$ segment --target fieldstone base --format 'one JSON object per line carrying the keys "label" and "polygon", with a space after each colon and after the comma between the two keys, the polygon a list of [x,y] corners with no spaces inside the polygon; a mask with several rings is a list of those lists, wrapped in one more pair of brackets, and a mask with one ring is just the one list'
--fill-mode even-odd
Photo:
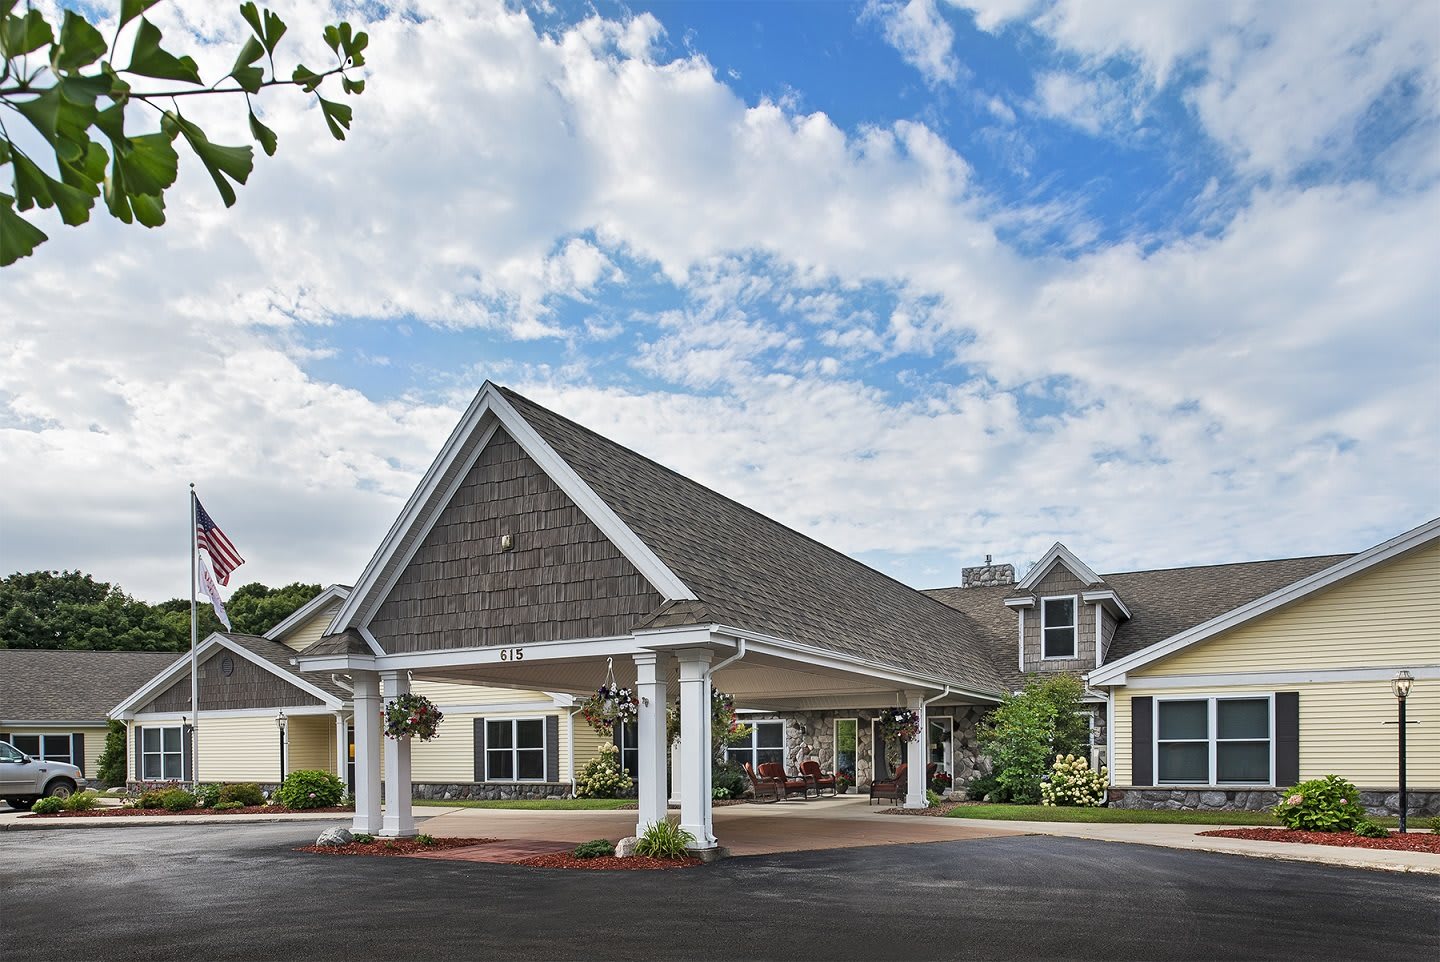
{"label": "fieldstone base", "polygon": [[[1264,811],[1274,807],[1281,799],[1284,791],[1271,789],[1240,790],[1195,788],[1113,789],[1108,791],[1109,805],[1116,808],[1136,809]],[[1399,816],[1398,789],[1361,789],[1359,800],[1369,814],[1380,816]],[[1440,815],[1440,790],[1408,790],[1408,816]]]}
{"label": "fieldstone base", "polygon": [[570,797],[570,783],[427,783],[417,782],[412,785],[414,798],[430,800],[500,800],[566,798]]}

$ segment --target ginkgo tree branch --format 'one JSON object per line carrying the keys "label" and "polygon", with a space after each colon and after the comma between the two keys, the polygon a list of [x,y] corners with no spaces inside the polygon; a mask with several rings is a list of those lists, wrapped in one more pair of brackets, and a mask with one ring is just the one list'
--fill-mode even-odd
{"label": "ginkgo tree branch", "polygon": [[[323,40],[336,57],[336,65],[320,73],[298,64],[289,78],[278,77],[273,55],[288,26],[275,14],[249,0],[238,9],[251,31],[229,71],[206,87],[194,59],[164,50],[161,31],[143,14],[160,0],[120,0],[115,29],[109,44],[85,15],[66,9],[58,31],[27,0],[21,12],[18,0],[0,0],[0,171],[9,166],[13,194],[0,189],[0,268],[32,253],[48,236],[21,214],[34,208],[55,208],[66,225],[86,223],[96,200],[102,196],[112,217],[152,228],[164,223],[164,195],[179,175],[175,143],[182,140],[204,165],[227,207],[236,203],[234,184],[245,184],[254,166],[253,147],[214,144],[200,127],[180,113],[180,97],[244,95],[251,134],[267,155],[275,154],[279,137],[256,116],[252,97],[274,87],[296,87],[314,95],[332,136],[343,141],[353,119],[351,106],[319,95],[323,83],[338,75],[344,95],[362,94],[366,82],[346,72],[364,67],[368,36],[343,22],[324,27]],[[53,152],[53,158],[38,158],[16,146],[4,122],[20,118]],[[145,103],[159,114],[159,130],[137,134],[130,130],[125,108],[131,102]],[[126,77],[171,80],[192,86],[165,90],[137,91]],[[132,49],[125,67],[112,65],[122,36],[134,23]],[[31,73],[29,56],[44,51],[45,62]]]}

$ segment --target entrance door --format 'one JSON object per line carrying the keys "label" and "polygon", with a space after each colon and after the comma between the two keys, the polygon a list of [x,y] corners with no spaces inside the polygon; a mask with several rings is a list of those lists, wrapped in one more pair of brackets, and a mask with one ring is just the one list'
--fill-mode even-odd
{"label": "entrance door", "polygon": [[832,771],[838,775],[844,775],[851,785],[856,783],[858,720],[852,719],[836,719],[834,723],[834,755]]}
{"label": "entrance door", "polygon": [[878,720],[872,720],[872,779],[878,781],[886,781],[890,779],[900,764],[904,763],[904,746],[895,742],[887,742],[882,736]]}
{"label": "entrance door", "polygon": [[953,718],[948,716],[928,717],[927,752],[927,762],[938,764],[937,770],[954,774],[953,729]]}
{"label": "entrance door", "polygon": [[353,796],[355,792],[355,728],[350,724],[347,728],[347,751],[346,782],[349,792]]}

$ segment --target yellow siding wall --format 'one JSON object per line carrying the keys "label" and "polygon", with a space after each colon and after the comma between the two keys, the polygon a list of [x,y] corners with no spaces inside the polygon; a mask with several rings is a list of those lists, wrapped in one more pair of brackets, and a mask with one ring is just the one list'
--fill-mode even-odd
{"label": "yellow siding wall", "polygon": [[1440,543],[1433,543],[1359,575],[1315,595],[1143,668],[1144,675],[1163,675],[1392,666],[1440,665]]}
{"label": "yellow siding wall", "polygon": [[[1336,773],[1363,787],[1397,785],[1395,724],[1396,702],[1387,679],[1310,683],[1274,682],[1246,685],[1146,688],[1146,678],[1245,672],[1302,672],[1308,670],[1440,666],[1440,545],[1432,543],[1277,612],[1128,674],[1128,685],[1114,689],[1114,784],[1131,785],[1131,698],[1147,695],[1198,696],[1299,691],[1301,780]],[[1412,725],[1407,778],[1413,787],[1440,788],[1440,694],[1440,681],[1417,680],[1407,709]]]}
{"label": "yellow siding wall", "polygon": [[198,733],[199,780],[203,782],[258,782],[275,783],[279,778],[279,732],[272,716],[250,716],[229,718],[201,715]]}
{"label": "yellow siding wall", "polygon": [[[412,741],[412,780],[416,782],[460,783],[475,781],[474,748],[474,722],[477,717],[535,717],[553,714],[559,715],[558,737],[559,741],[559,780],[567,783],[571,778],[568,753],[568,711],[551,707],[489,716],[484,713],[445,713],[438,737],[429,742]],[[582,725],[586,732],[590,727]]]}
{"label": "yellow siding wall", "polygon": [[305,770],[322,770],[336,773],[336,745],[335,720],[333,715],[315,716],[293,716],[288,723],[288,756],[286,760],[286,771]]}
{"label": "yellow siding wall", "polygon": [[609,743],[612,739],[600,735],[582,718],[577,714],[575,718],[575,755],[574,764],[577,772],[583,769],[586,764],[599,755],[599,746],[603,743]]}
{"label": "yellow siding wall", "polygon": [[331,604],[322,609],[288,632],[279,641],[294,650],[302,650],[320,639],[343,601],[337,599]]}

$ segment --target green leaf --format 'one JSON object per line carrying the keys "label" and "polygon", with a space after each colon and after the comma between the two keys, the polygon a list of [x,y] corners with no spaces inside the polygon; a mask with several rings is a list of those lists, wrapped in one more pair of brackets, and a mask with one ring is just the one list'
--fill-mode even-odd
{"label": "green leaf", "polygon": [[82,16],[71,10],[66,10],[60,33],[59,43],[52,55],[52,66],[58,71],[72,71],[92,63],[105,54],[108,46],[101,33]]}
{"label": "green leaf", "polygon": [[122,28],[129,22],[159,1],[157,0],[122,0],[118,27]]}
{"label": "green leaf", "polygon": [[136,219],[144,226],[148,228],[154,228],[160,226],[165,222],[164,205],[163,195],[135,195],[131,200]]}
{"label": "green leaf", "polygon": [[33,253],[34,249],[49,238],[46,234],[18,215],[13,209],[14,197],[0,192],[0,267],[8,266],[20,259]]}
{"label": "green leaf", "polygon": [[114,163],[123,173],[127,192],[134,194],[158,195],[174,184],[178,174],[178,155],[171,142],[171,137],[164,133],[153,133],[129,139],[126,150],[115,149]]}
{"label": "green leaf", "polygon": [[292,80],[301,85],[306,92],[314,92],[323,81],[323,75],[317,74],[302,64],[298,64],[292,74]]}
{"label": "green leaf", "polygon": [[257,39],[251,37],[246,40],[229,75],[235,79],[242,89],[253,94],[259,91],[264,79],[264,69],[252,65],[264,55],[264,49]]}
{"label": "green leaf", "polygon": [[267,53],[272,54],[276,46],[287,29],[286,24],[276,15],[267,9],[261,13],[254,2],[245,2],[240,8],[240,12],[264,47]]}
{"label": "green leaf", "polygon": [[85,191],[52,178],[21,153],[13,157],[16,192],[19,210],[26,210],[37,203],[42,208],[57,207],[65,224],[76,227],[88,221],[90,209],[93,205],[93,196]]}
{"label": "green leaf", "polygon": [[65,100],[73,104],[94,107],[96,98],[112,93],[112,81],[104,75],[85,76],[74,74],[61,77],[58,85]]}
{"label": "green leaf", "polygon": [[362,94],[365,86],[365,80],[352,80],[342,76],[342,88],[346,94]]}
{"label": "green leaf", "polygon": [[124,126],[124,106],[118,103],[96,114],[95,126],[110,139],[113,144],[120,144],[125,141]]}
{"label": "green leaf", "polygon": [[140,22],[127,71],[154,78],[175,80],[195,84],[202,83],[195,61],[188,56],[176,57],[160,47],[161,30],[142,16]]}
{"label": "green leaf", "polygon": [[261,144],[267,156],[273,156],[276,151],[278,140],[276,133],[260,122],[252,110],[249,115],[250,130],[256,141]]}
{"label": "green leaf", "polygon": [[323,39],[336,55],[339,56],[341,49],[341,42],[339,30],[336,25],[327,25],[323,31]]}
{"label": "green leaf", "polygon": [[236,201],[236,195],[229,181],[244,184],[253,169],[253,149],[249,147],[230,147],[211,143],[200,128],[176,113],[167,111],[162,120],[162,129],[179,132],[184,137],[210,174],[227,207],[233,206]]}
{"label": "green leaf", "polygon": [[30,9],[24,17],[12,15],[6,17],[4,23],[0,27],[0,51],[7,59],[34,51],[53,42],[53,32],[51,27],[38,10]]}
{"label": "green leaf", "polygon": [[343,141],[345,137],[345,131],[350,128],[353,111],[349,105],[317,98],[332,134],[337,140]]}

